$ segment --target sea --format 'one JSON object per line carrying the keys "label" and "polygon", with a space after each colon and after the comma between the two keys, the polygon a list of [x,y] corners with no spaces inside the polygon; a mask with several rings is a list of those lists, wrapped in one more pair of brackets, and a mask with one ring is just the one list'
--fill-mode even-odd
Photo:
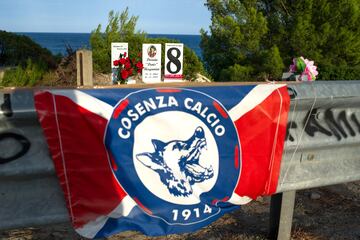
{"label": "sea", "polygon": [[[25,35],[29,37],[34,41],[43,47],[49,49],[54,55],[59,54],[66,55],[66,46],[70,46],[74,50],[81,48],[90,48],[90,42],[89,44],[90,37],[90,33],[40,33],[24,32],[17,34]],[[201,36],[199,35],[188,35],[166,34],[148,34],[148,37],[153,38],[164,38],[174,39],[179,41],[184,44],[190,48],[202,59],[202,54],[200,46]]]}

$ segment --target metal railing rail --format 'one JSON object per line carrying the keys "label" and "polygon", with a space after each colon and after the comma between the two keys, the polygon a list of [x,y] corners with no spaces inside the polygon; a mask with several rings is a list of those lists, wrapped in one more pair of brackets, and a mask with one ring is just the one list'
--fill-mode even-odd
{"label": "metal railing rail", "polygon": [[360,180],[360,81],[337,81],[335,82],[319,82],[312,84],[291,84],[288,86],[290,95],[292,96],[290,113],[288,119],[288,132],[283,156],[280,176],[277,190],[280,192],[323,186]]}
{"label": "metal railing rail", "polygon": [[[360,81],[333,81],[335,82],[295,83],[289,83],[288,87],[291,98],[291,110],[289,114],[288,129],[277,191],[281,193],[290,191],[290,200],[296,196],[291,191],[360,180]],[[0,229],[5,229],[61,223],[69,221],[63,197],[46,144],[34,107],[32,90],[16,90],[0,90]],[[277,210],[275,226],[277,230],[279,226],[279,213]],[[288,208],[292,215],[291,203]],[[273,203],[279,205],[282,201]]]}

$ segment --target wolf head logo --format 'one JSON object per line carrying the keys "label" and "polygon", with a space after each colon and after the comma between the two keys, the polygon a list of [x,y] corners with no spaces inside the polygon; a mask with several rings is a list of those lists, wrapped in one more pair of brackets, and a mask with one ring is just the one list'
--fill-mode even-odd
{"label": "wolf head logo", "polygon": [[211,165],[207,168],[200,165],[199,159],[203,149],[206,148],[206,140],[203,128],[201,127],[197,127],[193,135],[187,140],[183,141],[179,140],[175,140],[165,143],[159,140],[151,140],[155,151],[152,153],[145,152],[136,155],[137,160],[147,167],[158,173],[160,177],[161,182],[168,188],[169,192],[175,196],[187,196],[193,193],[192,185],[196,183],[202,182],[213,177],[214,173]]}

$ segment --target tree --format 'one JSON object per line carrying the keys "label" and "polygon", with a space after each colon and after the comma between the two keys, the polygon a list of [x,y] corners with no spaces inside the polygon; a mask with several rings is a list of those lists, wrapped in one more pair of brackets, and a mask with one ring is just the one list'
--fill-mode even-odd
{"label": "tree", "polygon": [[217,0],[208,0],[206,5],[212,13],[212,24],[210,27],[211,34],[209,35],[203,30],[201,31],[202,37],[201,46],[203,51],[203,55],[208,72],[212,75],[215,80],[225,81],[229,81],[229,72],[234,73],[234,71],[241,71],[237,75],[242,80],[249,80],[257,71],[257,66],[251,66],[253,62],[257,62],[260,58],[261,50],[261,42],[268,30],[266,20],[262,13],[256,9],[256,1],[245,1],[229,0],[225,1]]}
{"label": "tree", "polygon": [[120,14],[113,11],[109,12],[108,25],[103,33],[101,24],[98,25],[97,29],[92,32],[90,38],[90,42],[93,53],[94,66],[94,70],[98,72],[108,73],[110,71],[111,57],[111,42],[130,42],[131,44],[130,58],[134,58],[142,50],[139,47],[146,37],[145,33],[141,31],[135,32],[136,24],[139,17],[132,16],[129,18],[128,8]]}
{"label": "tree", "polygon": [[[318,67],[320,73],[318,79],[352,79],[360,77],[360,2],[356,0],[276,0],[272,1],[264,0],[207,0],[206,5],[212,13],[212,23],[210,27],[210,34],[203,30],[201,43],[206,67],[215,80],[225,81],[230,80],[250,80],[279,79],[282,71],[288,71],[284,66],[289,66],[293,57],[302,56],[314,60]],[[231,71],[240,71],[238,78],[228,77]]]}
{"label": "tree", "polygon": [[[164,48],[164,44],[165,43],[171,43],[178,42],[177,40],[162,38],[149,38],[144,31],[136,31],[136,24],[139,17],[129,16],[128,8],[121,13],[116,13],[113,11],[109,12],[108,25],[103,33],[101,24],[93,31],[90,38],[90,42],[93,53],[94,70],[98,72],[107,73],[111,71],[110,67],[111,59],[111,42],[129,42],[129,51],[131,59],[135,57],[142,52],[142,43],[161,43]],[[204,73],[204,68],[201,62],[194,52],[186,46],[184,48],[184,76],[188,79],[193,79],[198,72]],[[162,61],[164,64],[165,52],[163,48],[162,55]]]}
{"label": "tree", "polygon": [[12,68],[6,71],[2,80],[0,80],[0,86],[33,86],[39,83],[47,72],[52,69],[56,68],[57,64],[57,60],[55,56],[52,55],[50,51],[42,47],[30,39],[29,37],[4,31],[0,31],[0,66],[8,66]]}
{"label": "tree", "polygon": [[38,44],[33,41],[27,36],[15,34],[0,30],[0,66],[18,66],[27,67],[29,58],[33,64],[37,64],[41,65],[46,68],[56,68],[56,58],[52,55],[50,51],[42,47]]}

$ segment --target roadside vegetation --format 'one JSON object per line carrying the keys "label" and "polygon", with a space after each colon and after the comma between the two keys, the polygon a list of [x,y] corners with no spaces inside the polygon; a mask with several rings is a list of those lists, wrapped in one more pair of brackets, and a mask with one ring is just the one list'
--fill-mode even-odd
{"label": "roadside vegetation", "polygon": [[[211,24],[208,31],[201,29],[201,45],[203,60],[200,60],[193,50],[184,45],[184,77],[188,80],[194,80],[199,73],[215,81],[251,81],[280,80],[283,72],[287,72],[293,58],[302,56],[315,61],[319,73],[317,80],[351,80],[360,78],[360,0],[305,0],[299,1],[287,0],[275,1],[253,0],[207,0],[205,4],[211,13]],[[48,50],[38,45],[28,37],[0,30],[0,86],[7,86],[64,85],[69,86],[76,85],[76,60],[73,51],[68,51],[68,56],[55,56]],[[121,12],[110,11],[106,28],[100,25],[92,31],[90,39],[94,68],[95,73],[109,74],[111,70],[111,42],[128,42],[130,58],[136,58],[142,51],[142,43],[161,43],[163,47],[165,42],[178,42],[177,40],[162,38],[150,38],[147,33],[136,28],[139,17],[130,15],[128,9]],[[162,54],[162,63],[164,64],[165,53],[164,48]],[[4,66],[8,70],[2,74]]]}
{"label": "roadside vegetation", "polygon": [[201,45],[206,69],[211,75],[215,81],[249,81],[280,80],[282,73],[287,71],[294,57],[303,57],[314,60],[319,72],[318,80],[347,80],[360,79],[360,0],[303,0],[299,1],[287,0],[272,1],[262,0],[207,0],[206,5],[211,13],[211,25],[209,31],[201,30],[202,40]]}
{"label": "roadside vegetation", "polygon": [[20,87],[29,86],[33,86],[43,79],[43,76],[50,71],[55,69],[60,58],[61,57],[52,55],[50,51],[42,47],[33,41],[29,37],[3,31],[0,31],[0,66],[8,68],[0,82],[0,86],[15,86]]}
{"label": "roadside vegetation", "polygon": [[[104,30],[100,24],[92,33],[90,39],[91,48],[93,52],[94,71],[102,73],[110,73],[111,71],[110,67],[111,59],[111,42],[129,42],[129,51],[130,59],[136,58],[139,53],[142,54],[142,43],[155,43],[162,44],[162,64],[164,64],[165,58],[165,43],[177,43],[177,40],[165,38],[149,38],[147,34],[144,31],[136,30],[136,25],[139,17],[134,16],[129,16],[129,12],[127,8],[121,13],[112,11],[109,13],[108,24]],[[201,61],[192,49],[184,45],[184,66],[183,70],[185,79],[191,80],[195,78],[197,73],[205,74],[205,70]]]}

